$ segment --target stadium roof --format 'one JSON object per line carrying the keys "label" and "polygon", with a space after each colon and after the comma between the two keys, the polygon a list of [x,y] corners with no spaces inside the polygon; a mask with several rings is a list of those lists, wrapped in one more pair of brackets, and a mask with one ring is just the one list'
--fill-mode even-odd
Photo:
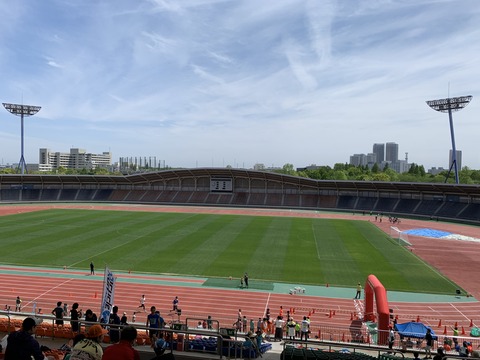
{"label": "stadium roof", "polygon": [[41,186],[52,185],[89,187],[94,186],[110,187],[114,188],[118,186],[151,186],[173,180],[179,180],[187,178],[201,178],[205,177],[222,178],[244,178],[252,180],[260,180],[281,183],[287,186],[313,190],[330,190],[338,192],[366,192],[397,193],[401,192],[414,193],[423,193],[443,195],[469,196],[476,197],[480,196],[480,185],[471,185],[435,183],[387,182],[334,180],[318,180],[269,172],[240,169],[212,168],[196,168],[194,169],[185,169],[167,170],[122,176],[110,175],[50,175],[28,174],[23,175],[15,174],[0,174],[0,184],[2,188],[37,185]]}

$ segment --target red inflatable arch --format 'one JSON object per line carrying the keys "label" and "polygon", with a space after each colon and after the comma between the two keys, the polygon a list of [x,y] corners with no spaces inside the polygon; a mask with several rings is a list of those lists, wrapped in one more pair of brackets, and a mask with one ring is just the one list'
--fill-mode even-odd
{"label": "red inflatable arch", "polygon": [[[378,336],[378,345],[384,345],[388,343],[389,317],[389,309],[386,291],[382,284],[375,275],[369,275],[365,284],[365,306],[364,321],[370,321],[377,322]],[[375,295],[376,311],[374,311],[374,297]]]}

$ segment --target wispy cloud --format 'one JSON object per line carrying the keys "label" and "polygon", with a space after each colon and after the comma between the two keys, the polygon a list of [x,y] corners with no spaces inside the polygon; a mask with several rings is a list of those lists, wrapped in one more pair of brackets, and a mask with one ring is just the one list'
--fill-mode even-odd
{"label": "wispy cloud", "polygon": [[[475,97],[468,107],[455,115],[457,147],[463,151],[463,164],[480,169],[476,135],[480,129],[477,121],[480,68],[478,64],[480,9],[476,0],[465,0],[460,7],[456,2],[439,0],[366,2],[354,0],[350,2],[302,0],[257,1],[191,0],[152,0],[104,2],[53,0],[41,2],[26,0],[0,8],[0,68],[2,72],[1,101],[20,102],[42,105],[42,110],[26,122],[26,159],[38,159],[38,148],[47,147],[57,151],[66,151],[73,145],[93,152],[112,151],[114,159],[121,156],[158,156],[172,166],[221,166],[226,164],[250,167],[257,162],[280,166],[288,162],[296,165],[345,163],[353,153],[370,152],[373,142],[399,142],[401,152],[408,152],[410,161],[430,166],[447,166],[450,141],[447,119],[426,106],[425,100],[447,96],[449,83],[451,97],[470,93]],[[0,118],[0,155],[7,162],[18,161],[18,150],[12,142],[19,134],[17,122],[6,111]]]}

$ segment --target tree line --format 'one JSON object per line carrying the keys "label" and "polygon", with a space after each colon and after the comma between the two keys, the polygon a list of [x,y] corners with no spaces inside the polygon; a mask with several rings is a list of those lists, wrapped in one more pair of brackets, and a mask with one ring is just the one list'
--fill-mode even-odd
{"label": "tree line", "polygon": [[[455,173],[451,172],[447,180],[448,169],[435,175],[426,172],[423,165],[413,164],[407,172],[402,173],[398,173],[387,166],[381,170],[376,163],[371,169],[367,166],[357,166],[349,164],[336,163],[333,167],[327,166],[321,166],[299,171],[294,168],[292,164],[287,163],[282,168],[274,171],[282,174],[302,177],[319,180],[340,180],[363,181],[407,182],[419,182],[442,183],[447,179],[446,183],[455,183],[454,174]],[[461,184],[480,184],[480,170],[472,170],[467,167],[463,167],[459,172],[459,180]]]}
{"label": "tree line", "polygon": [[[301,171],[297,171],[292,164],[287,163],[280,169],[270,170],[276,173],[307,178],[319,180],[335,180],[368,181],[401,182],[419,182],[444,183],[446,179],[448,183],[455,183],[453,171],[448,177],[448,170],[443,171],[435,175],[426,172],[423,165],[413,164],[407,172],[402,173],[398,173],[387,166],[382,169],[375,163],[371,169],[367,166],[356,166],[349,164],[338,163],[331,167],[327,165],[315,167]],[[119,172],[112,172],[104,168],[88,169],[77,170],[60,167],[50,172],[35,172],[36,174],[75,175],[123,175]],[[480,170],[473,170],[467,167],[463,167],[459,172],[459,180],[461,184],[480,184]],[[17,173],[17,169],[13,168],[0,169],[0,174],[13,174]],[[152,169],[142,169],[151,173]],[[141,170],[135,172],[143,172]]]}

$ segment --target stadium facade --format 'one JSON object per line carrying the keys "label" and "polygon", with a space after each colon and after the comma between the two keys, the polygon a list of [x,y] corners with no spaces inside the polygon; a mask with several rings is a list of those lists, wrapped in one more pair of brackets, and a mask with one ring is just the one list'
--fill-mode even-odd
{"label": "stadium facade", "polygon": [[317,180],[254,170],[219,168],[196,168],[161,171],[122,176],[104,175],[99,176],[77,175],[0,174],[0,203],[31,202],[96,202],[218,206],[320,210],[365,213],[376,213],[406,217],[454,221],[480,225],[480,186],[455,184]]}

